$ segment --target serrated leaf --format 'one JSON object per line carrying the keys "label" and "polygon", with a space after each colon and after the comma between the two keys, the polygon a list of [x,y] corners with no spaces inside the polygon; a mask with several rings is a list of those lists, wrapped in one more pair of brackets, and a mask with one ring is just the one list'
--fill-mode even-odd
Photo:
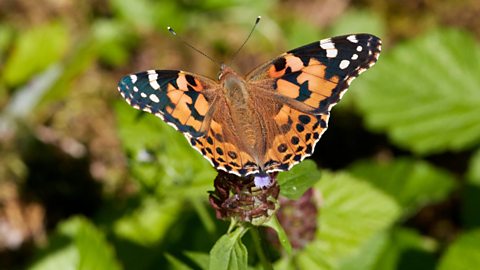
{"label": "serrated leaf", "polygon": [[360,161],[353,164],[349,169],[352,174],[371,183],[397,200],[402,207],[405,216],[414,212],[424,205],[440,201],[446,198],[453,190],[455,186],[454,177],[446,171],[435,167],[423,161],[401,158],[390,162]]}
{"label": "serrated leaf", "polygon": [[321,176],[320,172],[317,168],[315,163],[311,160],[304,160],[299,164],[295,166],[289,171],[280,173],[277,178],[280,188],[281,195],[291,199],[297,199],[301,197],[306,190],[313,186],[316,182],[320,180]]}
{"label": "serrated leaf", "polygon": [[48,24],[37,26],[23,32],[16,41],[12,52],[6,62],[3,75],[4,80],[8,85],[16,86],[26,81],[33,75],[43,70],[53,63],[59,60],[66,52],[68,46],[69,40],[68,32],[64,24],[54,22]]}
{"label": "serrated leaf", "polygon": [[371,185],[361,181],[345,173],[335,174],[324,172],[321,179],[314,187],[323,194],[322,208],[319,212],[318,221],[318,229],[315,240],[296,256],[295,266],[300,269],[334,269],[340,266],[341,261],[359,251],[363,245],[378,233],[389,227],[399,217],[399,206],[393,199]]}
{"label": "serrated leaf", "polygon": [[452,269],[459,270],[464,270],[477,269],[480,264],[480,230],[477,229],[473,231],[467,232],[459,236],[448,248],[446,252],[440,261],[438,270],[448,270]]}
{"label": "serrated leaf", "polygon": [[247,230],[246,228],[240,227],[234,231],[230,233],[223,235],[215,244],[210,252],[209,269],[212,270],[243,270],[247,269],[248,265],[248,255],[247,250],[245,246],[241,241],[242,237]]}
{"label": "serrated leaf", "polygon": [[459,31],[442,29],[394,47],[391,52],[383,52],[375,67],[356,82],[357,91],[352,91],[358,106],[364,115],[369,128],[378,131],[386,131],[389,137],[398,145],[420,154],[434,153],[451,150],[462,150],[480,142],[480,92],[478,88],[480,81],[480,47],[470,35]]}

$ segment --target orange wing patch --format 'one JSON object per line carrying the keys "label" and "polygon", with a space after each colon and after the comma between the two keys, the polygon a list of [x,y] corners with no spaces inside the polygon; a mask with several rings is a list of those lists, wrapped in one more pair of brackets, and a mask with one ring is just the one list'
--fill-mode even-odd
{"label": "orange wing patch", "polygon": [[284,105],[274,118],[274,123],[275,127],[278,132],[274,138],[272,143],[266,153],[264,167],[267,172],[288,170],[294,165],[312,154],[316,144],[323,133],[327,129],[329,114],[315,115],[305,114],[301,112]]}
{"label": "orange wing patch", "polygon": [[220,124],[212,120],[208,134],[206,136],[198,138],[192,138],[189,140],[192,146],[196,148],[200,152],[211,162],[214,167],[238,175],[244,175],[249,173],[258,172],[258,166],[252,157],[244,151],[240,150],[230,137],[225,134]]}

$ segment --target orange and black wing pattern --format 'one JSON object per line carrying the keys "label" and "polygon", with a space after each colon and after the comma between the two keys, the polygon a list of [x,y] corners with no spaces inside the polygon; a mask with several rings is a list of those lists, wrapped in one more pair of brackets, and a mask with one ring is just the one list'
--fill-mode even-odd
{"label": "orange and black wing pattern", "polygon": [[134,108],[154,114],[162,119],[169,124],[189,137],[200,137],[206,134],[209,125],[208,113],[211,107],[216,91],[220,85],[210,79],[186,72],[175,70],[150,70],[126,76],[119,82],[118,89],[125,100]]}
{"label": "orange and black wing pattern", "polygon": [[288,169],[313,153],[316,144],[323,133],[327,128],[330,110],[340,100],[354,78],[375,64],[381,51],[381,40],[373,35],[365,34],[353,34],[343,36],[333,37],[309,44],[287,52],[251,72],[247,77],[247,81],[256,89],[261,89],[263,95],[270,95],[281,107],[272,117],[272,129],[277,130],[271,141],[273,142],[267,151],[264,166],[266,171],[283,171]]}

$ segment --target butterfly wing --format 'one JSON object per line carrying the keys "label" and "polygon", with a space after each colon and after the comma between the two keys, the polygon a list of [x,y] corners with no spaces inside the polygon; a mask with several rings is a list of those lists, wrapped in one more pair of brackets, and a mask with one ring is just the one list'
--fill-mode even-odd
{"label": "butterfly wing", "polygon": [[256,164],[251,156],[247,152],[240,149],[238,145],[240,139],[232,128],[233,124],[231,118],[228,117],[225,99],[222,95],[218,95],[221,86],[213,80],[194,74],[182,71],[170,70],[150,70],[123,77],[118,86],[118,90],[127,102],[133,107],[156,115],[179,131],[183,132],[190,144],[204,156],[215,168],[239,175],[244,175],[256,169]]}
{"label": "butterfly wing", "polygon": [[355,34],[330,38],[315,42],[290,51],[259,67],[247,75],[247,80],[254,92],[263,97],[269,96],[273,103],[277,103],[277,109],[271,112],[265,123],[270,126],[266,128],[273,131],[266,140],[270,143],[265,153],[264,168],[267,172],[287,170],[297,163],[313,153],[314,148],[320,137],[326,129],[331,108],[339,101],[350,85],[351,81],[377,61],[381,48],[381,40],[373,35],[365,34]]}
{"label": "butterfly wing", "polygon": [[175,70],[151,70],[123,77],[119,83],[118,90],[126,101],[133,107],[156,115],[172,126],[183,133],[188,137],[200,137],[206,134],[211,120],[210,114],[213,101],[220,86],[213,80],[187,72]]}

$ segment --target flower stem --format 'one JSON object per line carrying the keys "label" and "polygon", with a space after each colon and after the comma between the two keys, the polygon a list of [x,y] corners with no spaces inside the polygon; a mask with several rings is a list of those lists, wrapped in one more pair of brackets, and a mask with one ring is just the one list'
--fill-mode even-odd
{"label": "flower stem", "polygon": [[271,263],[266,256],[261,244],[261,238],[257,227],[252,227],[250,231],[252,236],[253,242],[257,253],[264,270],[273,270],[273,267]]}

